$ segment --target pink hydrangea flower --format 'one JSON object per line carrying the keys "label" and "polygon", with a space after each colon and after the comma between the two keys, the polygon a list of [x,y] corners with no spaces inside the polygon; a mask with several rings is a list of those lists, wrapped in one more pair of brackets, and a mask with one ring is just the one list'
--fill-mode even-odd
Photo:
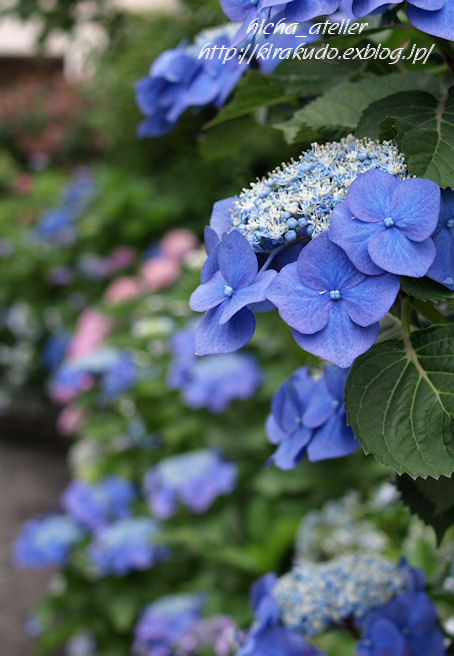
{"label": "pink hydrangea flower", "polygon": [[188,253],[197,248],[199,242],[195,234],[189,230],[182,228],[169,231],[160,241],[160,249],[163,254],[181,261]]}
{"label": "pink hydrangea flower", "polygon": [[136,255],[135,251],[131,248],[127,246],[120,246],[113,250],[110,254],[108,259],[111,271],[113,273],[128,267],[132,265],[136,259]]}
{"label": "pink hydrangea flower", "polygon": [[123,276],[112,281],[105,291],[104,296],[105,301],[112,304],[118,303],[135,298],[141,293],[141,285],[139,279],[131,276]]}
{"label": "pink hydrangea flower", "polygon": [[70,343],[67,355],[73,358],[80,357],[93,351],[101,345],[112,328],[112,322],[93,308],[87,308],[81,314],[78,320],[75,334]]}
{"label": "pink hydrangea flower", "polygon": [[150,259],[144,263],[140,271],[140,274],[144,284],[145,289],[152,291],[156,291],[168,287],[176,281],[180,274],[180,265],[177,259],[167,256],[159,256]]}
{"label": "pink hydrangea flower", "polygon": [[81,408],[70,404],[65,407],[58,415],[56,425],[58,432],[64,435],[71,435],[80,429],[84,422],[85,418],[84,414]]}

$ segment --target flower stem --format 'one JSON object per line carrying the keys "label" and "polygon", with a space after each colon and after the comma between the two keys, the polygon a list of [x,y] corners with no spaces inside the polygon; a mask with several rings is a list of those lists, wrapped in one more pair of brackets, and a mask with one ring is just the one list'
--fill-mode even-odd
{"label": "flower stem", "polygon": [[447,41],[438,37],[434,37],[434,41],[438,49],[449,68],[454,76],[454,55],[449,41]]}
{"label": "flower stem", "polygon": [[269,254],[265,262],[259,271],[260,273],[267,270],[272,261],[276,255],[282,251],[285,246],[286,245],[281,245],[272,250]]}

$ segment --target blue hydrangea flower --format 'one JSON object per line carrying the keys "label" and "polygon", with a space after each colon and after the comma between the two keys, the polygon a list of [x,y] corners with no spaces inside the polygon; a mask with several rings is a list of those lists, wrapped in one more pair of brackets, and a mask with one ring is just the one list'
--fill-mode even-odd
{"label": "blue hydrangea flower", "polygon": [[305,641],[301,632],[279,625],[280,617],[280,612],[276,601],[272,594],[277,582],[277,577],[273,572],[265,575],[252,585],[250,595],[250,602],[254,617],[254,622],[244,639],[243,644],[235,656],[276,656],[276,654],[284,654],[288,656],[324,656]]}
{"label": "blue hydrangea flower", "polygon": [[232,231],[224,237],[217,251],[217,264],[219,269],[208,282],[203,283],[191,294],[190,305],[195,312],[207,311],[195,333],[196,352],[201,355],[209,353],[228,353],[239,349],[251,339],[255,329],[255,316],[246,306],[265,300],[265,293],[277,272],[268,270],[258,273],[257,257],[247,240],[237,231]]}
{"label": "blue hydrangea flower", "polygon": [[305,242],[328,229],[333,208],[345,199],[351,183],[361,174],[372,169],[381,169],[403,180],[407,175],[404,159],[392,141],[379,142],[369,139],[357,139],[350,135],[338,142],[332,142],[321,145],[315,143],[296,160],[281,165],[262,178],[253,183],[238,196],[220,201],[214,205],[210,225],[219,238],[234,228],[244,235],[257,253],[269,251],[279,246],[293,244],[296,240]]}
{"label": "blue hydrangea flower", "polygon": [[72,546],[84,538],[84,534],[82,530],[71,517],[59,514],[45,516],[28,521],[24,523],[13,546],[13,557],[15,564],[19,567],[44,568],[64,565],[68,559]]}
{"label": "blue hydrangea flower", "polygon": [[109,400],[113,400],[117,398],[136,383],[138,379],[136,366],[132,355],[127,351],[120,351],[112,364],[105,369],[102,376],[100,385],[103,396]]}
{"label": "blue hydrangea flower", "polygon": [[163,597],[148,605],[143,611],[135,627],[134,653],[144,656],[172,656],[181,639],[194,625],[199,620],[204,602],[203,595],[181,594],[176,594]]}
{"label": "blue hydrangea flower", "polygon": [[43,347],[41,355],[41,360],[44,367],[50,371],[55,371],[64,359],[71,337],[68,333],[53,333],[46,341]]}
{"label": "blue hydrangea flower", "polygon": [[199,59],[199,53],[206,44],[221,47],[228,47],[236,27],[232,24],[203,31],[191,45],[181,45],[174,49],[166,51],[159,56],[153,64],[147,77],[140,79],[135,83],[136,101],[140,110],[148,118],[138,127],[138,137],[160,136],[169,132],[187,108],[213,104],[217,107],[222,106],[232,90],[247,68],[247,60],[241,63],[235,57],[224,63],[219,58]]}
{"label": "blue hydrangea flower", "polygon": [[388,273],[374,276],[367,276],[359,272],[340,248],[330,241],[327,233],[322,233],[301,251],[297,261],[284,267],[272,282],[266,293],[267,298],[277,307],[281,318],[291,327],[296,342],[305,350],[342,367],[349,367],[356,357],[370,348],[377,338],[380,320],[388,311],[394,302],[399,289],[399,278]]}
{"label": "blue hydrangea flower", "polygon": [[249,354],[223,354],[204,356],[199,357],[194,355],[194,328],[190,326],[174,335],[171,342],[171,348],[173,359],[169,369],[167,380],[170,388],[181,390],[186,404],[192,408],[206,408],[211,412],[216,413],[224,411],[234,399],[248,399],[253,395],[262,381],[262,373],[255,357]]}
{"label": "blue hydrangea flower", "polygon": [[133,570],[143,570],[147,569],[159,561],[167,558],[169,550],[156,542],[160,524],[148,516],[122,519],[100,529],[97,533],[88,549],[88,557],[90,561],[101,575],[115,574],[119,576],[124,575]]}
{"label": "blue hydrangea flower", "polygon": [[167,518],[177,513],[177,502],[180,501],[194,513],[203,513],[210,507],[218,496],[228,494],[235,488],[236,466],[224,460],[215,450],[199,450],[163,459],[158,465],[149,470],[145,477],[144,484],[144,491],[153,513],[160,518]]}
{"label": "blue hydrangea flower", "polygon": [[454,291],[454,192],[450,189],[446,189],[441,192],[441,201],[439,221],[435,233],[431,236],[435,244],[437,253],[434,261],[426,275]]}
{"label": "blue hydrangea flower", "polygon": [[62,189],[62,205],[47,210],[39,220],[32,232],[32,237],[38,241],[49,242],[56,245],[63,246],[72,244],[76,237],[76,222],[80,217],[90,199],[95,193],[96,185],[89,170],[83,168],[77,170],[72,180]]}
{"label": "blue hydrangea flower", "polygon": [[128,517],[130,513],[130,506],[136,495],[134,486],[130,482],[114,476],[110,476],[93,485],[80,480],[75,480],[70,483],[62,495],[62,506],[75,520],[90,530],[95,530],[113,520]]}
{"label": "blue hydrangea flower", "polygon": [[369,275],[375,275],[385,271],[396,274],[417,277],[424,276],[434,261],[436,250],[434,241],[430,238],[437,226],[440,208],[440,191],[437,185],[429,180],[414,178],[402,181],[383,171],[374,170],[364,173],[353,182],[348,192],[346,201],[335,208],[332,215],[329,231],[329,238],[345,251],[358,270]]}
{"label": "blue hydrangea flower", "polygon": [[323,369],[323,375],[316,383],[303,419],[304,425],[313,429],[313,436],[307,448],[307,456],[310,461],[317,461],[326,459],[346,456],[356,450],[359,446],[351,428],[347,424],[347,419],[344,404],[344,391],[345,383],[348,373],[348,369],[325,365]]}
{"label": "blue hydrangea flower", "polygon": [[[411,23],[420,30],[429,34],[449,40],[454,40],[454,4],[453,0],[408,0],[407,8],[407,15]],[[349,0],[352,8],[353,15],[357,17],[363,17],[381,8],[384,10],[390,3],[386,0]]]}
{"label": "blue hydrangea flower", "polygon": [[423,591],[410,591],[402,594],[369,614],[366,620],[364,635],[357,647],[356,656],[429,656],[443,656],[446,652],[443,642],[443,635],[437,625],[435,606]]}
{"label": "blue hydrangea flower", "polygon": [[296,370],[279,388],[273,396],[270,413],[266,421],[266,432],[271,443],[279,445],[277,449],[270,459],[280,469],[287,470],[292,468],[303,458],[307,451],[307,447],[313,435],[312,429],[303,424],[303,418],[314,390],[314,381],[309,375],[307,366]]}
{"label": "blue hydrangea flower", "polygon": [[340,556],[324,563],[303,562],[279,579],[273,589],[272,594],[278,606],[281,620],[287,627],[300,630],[305,635],[313,636],[333,625],[342,624],[345,619],[351,618],[358,622],[362,621],[371,610],[381,606],[400,594],[414,589],[414,573],[405,563],[395,565],[381,556],[357,553]]}

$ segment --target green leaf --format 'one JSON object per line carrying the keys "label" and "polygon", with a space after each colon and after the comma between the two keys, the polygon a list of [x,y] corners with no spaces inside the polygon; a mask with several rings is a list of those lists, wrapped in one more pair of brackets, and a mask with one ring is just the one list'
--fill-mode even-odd
{"label": "green leaf", "polygon": [[312,60],[308,61],[292,61],[282,63],[274,74],[264,75],[255,71],[250,71],[239,84],[233,100],[221,110],[217,116],[206,127],[211,127],[232,119],[249,114],[262,107],[268,107],[285,102],[291,102],[302,96],[309,95],[318,95],[333,84],[352,76],[364,67],[364,63],[321,60]]}
{"label": "green leaf", "polygon": [[431,301],[436,303],[448,300],[454,300],[454,293],[444,286],[426,277],[418,279],[401,276],[400,280],[401,288],[407,295],[427,301]]}
{"label": "green leaf", "polygon": [[438,478],[442,475],[450,476],[454,471],[454,324],[434,326],[414,333],[404,340],[394,339],[375,344],[369,351],[361,356],[353,363],[346,384],[345,399],[348,421],[366,453],[372,453],[383,465],[391,467],[399,474],[407,473],[414,478],[418,476]]}
{"label": "green leaf", "polygon": [[431,525],[434,529],[439,543],[440,543],[446,531],[454,522],[454,477],[449,478],[443,477],[438,480],[428,479],[427,480],[419,479],[413,480],[406,475],[397,478],[397,486],[399,490],[403,501],[413,513],[419,516],[426,524]]}
{"label": "green leaf", "polygon": [[296,112],[290,120],[274,126],[283,130],[288,141],[294,141],[302,124],[315,129],[333,128],[341,126],[347,131],[353,130],[357,125],[363,112],[370,104],[395,92],[410,89],[425,89],[436,94],[440,91],[438,82],[433,76],[414,72],[378,76],[370,74],[362,76],[357,82],[345,81],[329,89],[321,96]]}
{"label": "green leaf", "polygon": [[405,156],[408,169],[411,175],[429,178],[442,187],[454,186],[454,86],[440,99],[425,91],[410,91],[397,93],[371,104],[363,113],[357,129],[357,136],[367,136],[380,139],[391,138],[396,140],[401,151]]}

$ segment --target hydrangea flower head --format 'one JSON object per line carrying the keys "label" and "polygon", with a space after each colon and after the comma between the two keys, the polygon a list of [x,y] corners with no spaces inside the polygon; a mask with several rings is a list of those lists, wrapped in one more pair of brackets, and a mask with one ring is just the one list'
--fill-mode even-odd
{"label": "hydrangea flower head", "polygon": [[130,513],[130,506],[136,495],[134,487],[130,482],[114,476],[110,476],[95,484],[89,484],[79,480],[72,481],[63,493],[62,504],[67,513],[82,525],[91,530],[95,530],[112,520],[128,517]]}
{"label": "hydrangea flower head", "polygon": [[156,542],[157,535],[159,530],[159,525],[154,519],[147,517],[124,518],[102,528],[97,533],[88,549],[88,558],[101,575],[115,574],[119,576],[124,575],[133,570],[143,570],[147,569],[159,561],[167,558],[168,552],[166,548]]}
{"label": "hydrangea flower head", "polygon": [[236,656],[274,656],[278,654],[284,654],[288,656],[324,656],[306,642],[301,632],[284,626],[280,625],[280,610],[272,592],[277,582],[276,574],[270,573],[265,575],[255,582],[251,588],[250,601],[254,616],[254,622],[244,639]]}
{"label": "hydrangea flower head", "polygon": [[313,510],[305,514],[299,526],[295,543],[295,565],[308,560],[316,561],[334,557],[339,553],[362,551],[382,552],[388,545],[388,539],[385,532],[376,527],[374,522],[364,518],[364,502],[357,491],[351,491],[341,498],[328,501],[318,510]]}
{"label": "hydrangea flower head", "polygon": [[238,198],[226,199],[223,205],[218,204],[212,218],[211,225],[219,235],[219,226],[222,225],[222,231],[237,230],[245,237],[257,252],[267,251],[281,244],[289,244],[316,236],[328,228],[332,210],[339,203],[344,200],[351,183],[361,174],[371,169],[380,169],[400,178],[407,178],[403,157],[393,142],[380,142],[367,139],[357,139],[350,135],[339,142],[333,142],[322,145],[315,143],[296,160],[277,168],[266,176],[251,185],[249,189],[244,189]]}
{"label": "hydrangea flower head", "polygon": [[135,638],[133,652],[141,656],[172,656],[181,639],[193,626],[199,620],[204,601],[202,595],[184,594],[176,594],[163,597],[148,605],[143,611],[135,627]]}
{"label": "hydrangea flower head", "polygon": [[231,656],[233,648],[237,646],[236,638],[237,632],[237,627],[233,619],[224,615],[217,615],[204,619],[200,619],[192,625],[179,641],[178,650],[178,656],[192,656],[210,648],[216,656]]}
{"label": "hydrangea flower head", "polygon": [[441,193],[441,200],[440,213],[438,225],[432,237],[436,247],[436,255],[435,259],[427,273],[427,276],[453,290],[454,290],[454,192],[450,189],[444,189]]}
{"label": "hydrangea flower head", "polygon": [[109,400],[113,400],[117,398],[136,383],[138,378],[136,365],[132,354],[127,351],[120,351],[112,364],[104,370],[101,380],[101,390],[104,397]]}
{"label": "hydrangea flower head", "polygon": [[202,31],[191,45],[181,45],[174,49],[163,52],[154,62],[147,77],[140,79],[135,84],[137,106],[146,117],[139,127],[138,136],[160,136],[169,132],[182,114],[187,108],[213,104],[217,107],[221,107],[247,67],[247,60],[242,63],[234,58],[224,63],[216,58],[210,59],[199,59],[199,54],[204,45],[229,46],[236,28],[233,24]]}
{"label": "hydrangea flower head", "polygon": [[42,568],[60,566],[66,562],[72,546],[84,538],[83,531],[70,516],[55,514],[34,519],[24,523],[13,546],[13,558],[16,565],[20,567]]}
{"label": "hydrangea flower head", "polygon": [[375,275],[385,271],[396,274],[417,277],[424,276],[434,261],[436,250],[435,245],[431,237],[437,226],[440,207],[440,191],[437,185],[429,180],[414,178],[401,181],[387,172],[375,170],[364,173],[353,182],[348,192],[346,201],[334,209],[329,230],[330,239],[344,250],[350,259],[360,271],[369,275]]}
{"label": "hydrangea flower head", "polygon": [[356,656],[389,656],[443,656],[446,652],[443,640],[443,635],[437,625],[436,611],[432,602],[423,591],[410,591],[405,592],[369,614],[366,618],[364,636],[357,646]]}
{"label": "hydrangea flower head", "polygon": [[218,496],[228,494],[234,489],[236,474],[236,466],[226,461],[216,452],[211,450],[199,450],[167,458],[147,472],[144,483],[144,490],[152,511],[159,518],[167,518],[175,514],[177,510],[177,502],[180,501],[194,513],[203,513],[210,507]]}
{"label": "hydrangea flower head", "polygon": [[325,563],[302,563],[278,580],[272,592],[279,608],[281,620],[287,627],[301,630],[304,635],[315,635],[332,625],[339,625],[347,618],[353,618],[358,621],[362,620],[370,610],[381,606],[414,585],[412,573],[406,566],[395,565],[381,556],[356,553],[341,556]]}
{"label": "hydrangea flower head", "polygon": [[[454,40],[454,6],[451,0],[408,0],[406,9],[409,20],[416,28],[428,34],[450,40]],[[363,17],[375,11],[380,9],[384,10],[390,3],[385,0],[349,0],[354,17]]]}
{"label": "hydrangea flower head", "polygon": [[192,408],[205,408],[214,413],[223,412],[234,399],[248,399],[253,395],[262,381],[262,373],[254,356],[241,353],[194,356],[194,330],[191,326],[173,335],[171,346],[173,358],[168,375],[168,383],[171,388],[181,390],[186,404]]}
{"label": "hydrangea flower head", "polygon": [[217,262],[219,269],[208,282],[203,283],[191,294],[190,305],[193,310],[199,312],[208,311],[196,331],[195,337],[196,353],[202,355],[209,353],[228,353],[239,349],[251,339],[255,329],[255,318],[248,305],[264,301],[266,291],[277,272],[268,270],[259,273],[256,255],[247,240],[238,231],[234,230],[224,237],[217,251]]}
{"label": "hydrangea flower head", "polygon": [[369,349],[377,338],[380,320],[388,311],[394,302],[399,289],[399,278],[388,273],[368,277],[358,271],[341,248],[330,241],[326,232],[309,243],[301,252],[297,261],[284,267],[272,282],[266,293],[267,298],[277,307],[281,317],[293,330],[293,335],[298,344],[305,350],[344,368],[350,366],[355,358]]}

